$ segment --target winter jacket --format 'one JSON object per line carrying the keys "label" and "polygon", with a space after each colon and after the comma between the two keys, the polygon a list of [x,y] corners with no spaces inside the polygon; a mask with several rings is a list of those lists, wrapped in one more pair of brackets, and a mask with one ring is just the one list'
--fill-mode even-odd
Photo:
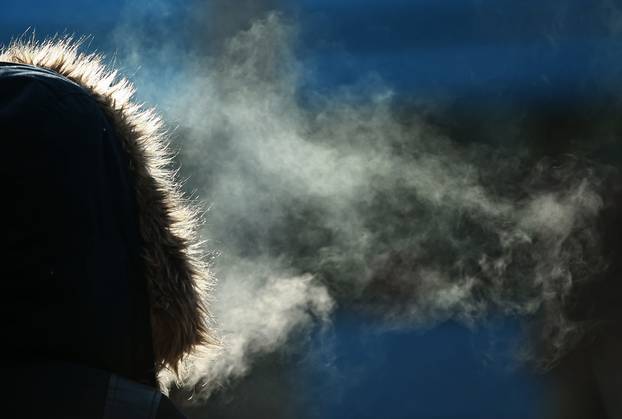
{"label": "winter jacket", "polygon": [[165,137],[159,117],[132,102],[132,86],[104,68],[98,56],[80,54],[69,40],[44,43],[16,43],[0,53],[0,127],[2,135],[2,163],[0,167],[5,194],[2,206],[5,228],[1,286],[4,301],[0,308],[4,346],[10,361],[4,376],[15,377],[3,397],[20,407],[21,417],[146,418],[183,417],[158,390],[157,375],[161,368],[175,369],[184,356],[200,346],[212,343],[203,299],[210,280],[196,239],[197,223],[194,210],[187,205],[170,170]]}

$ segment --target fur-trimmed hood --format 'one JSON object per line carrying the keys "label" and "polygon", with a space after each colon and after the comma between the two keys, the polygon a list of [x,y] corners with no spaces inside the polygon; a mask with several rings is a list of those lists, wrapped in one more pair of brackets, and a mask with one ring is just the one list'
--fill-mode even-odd
{"label": "fur-trimmed hood", "polygon": [[0,52],[0,62],[36,67],[59,75],[83,88],[96,102],[115,132],[127,157],[132,180],[139,235],[141,268],[147,284],[154,357],[157,368],[166,367],[175,369],[184,356],[200,346],[216,343],[210,329],[210,317],[206,305],[206,300],[212,281],[198,237],[199,219],[197,209],[183,196],[171,166],[171,156],[167,146],[167,138],[161,119],[154,111],[132,101],[134,90],[131,84],[103,65],[101,55],[79,53],[77,44],[65,39],[42,42],[15,42]]}

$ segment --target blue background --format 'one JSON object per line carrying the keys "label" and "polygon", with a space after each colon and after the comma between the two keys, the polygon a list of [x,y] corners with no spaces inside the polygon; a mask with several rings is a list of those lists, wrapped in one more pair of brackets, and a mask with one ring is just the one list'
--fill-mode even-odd
{"label": "blue background", "polygon": [[[386,0],[382,1],[348,0],[305,0],[277,5],[299,23],[301,32],[297,51],[307,70],[303,88],[309,91],[327,90],[373,76],[392,87],[399,98],[439,100],[449,97],[474,107],[530,102],[575,103],[603,96],[619,97],[622,56],[620,13],[607,2],[564,1],[524,2],[501,0]],[[340,310],[329,331],[317,331],[308,349],[284,358],[267,359],[255,374],[275,377],[274,368],[279,369],[277,384],[287,388],[286,401],[279,399],[264,403],[292,403],[293,412],[303,409],[299,417],[338,418],[525,418],[537,416],[550,403],[546,378],[521,370],[511,354],[521,326],[511,319],[498,319],[473,331],[451,321],[429,331],[379,331],[361,317]],[[116,50],[111,34],[131,8],[122,0],[92,1],[7,1],[2,3],[0,18],[0,42],[4,43],[30,29],[40,38],[53,33],[92,34],[91,46],[110,53]],[[148,2],[139,4],[152,23],[171,25],[184,40],[183,18],[196,4],[170,1],[153,6]],[[227,405],[251,397],[242,393],[253,385],[242,382],[238,395],[217,397],[209,411],[224,413]],[[271,382],[252,377],[246,381]],[[190,413],[199,417],[202,413],[194,410]]]}

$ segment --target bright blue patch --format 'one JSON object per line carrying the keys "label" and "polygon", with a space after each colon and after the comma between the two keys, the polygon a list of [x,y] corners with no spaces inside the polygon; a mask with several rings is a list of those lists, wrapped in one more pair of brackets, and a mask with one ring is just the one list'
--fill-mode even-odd
{"label": "bright blue patch", "polygon": [[359,316],[349,313],[340,313],[336,318],[331,336],[317,339],[314,352],[304,369],[304,375],[309,382],[310,404],[306,410],[312,418],[412,418],[479,419],[524,418],[537,417],[547,403],[546,381],[541,377],[530,373],[520,365],[514,353],[521,338],[518,322],[502,318],[485,327],[472,331],[461,325],[449,322],[429,331],[372,331]]}

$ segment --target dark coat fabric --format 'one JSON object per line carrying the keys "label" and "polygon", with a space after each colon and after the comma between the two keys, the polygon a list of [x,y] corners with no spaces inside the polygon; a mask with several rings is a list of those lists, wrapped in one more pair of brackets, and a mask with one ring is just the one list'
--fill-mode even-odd
{"label": "dark coat fabric", "polygon": [[[2,205],[5,224],[1,287],[4,300],[0,306],[4,349],[8,355],[7,375],[17,377],[5,397],[22,406],[28,417],[116,417],[174,418],[184,417],[158,392],[149,313],[149,298],[140,252],[142,247],[134,188],[128,157],[113,126],[91,94],[82,87],[51,71],[27,65],[0,62],[0,126],[2,130],[2,161],[0,168],[5,194]],[[130,412],[132,407],[144,413],[142,417]]]}

